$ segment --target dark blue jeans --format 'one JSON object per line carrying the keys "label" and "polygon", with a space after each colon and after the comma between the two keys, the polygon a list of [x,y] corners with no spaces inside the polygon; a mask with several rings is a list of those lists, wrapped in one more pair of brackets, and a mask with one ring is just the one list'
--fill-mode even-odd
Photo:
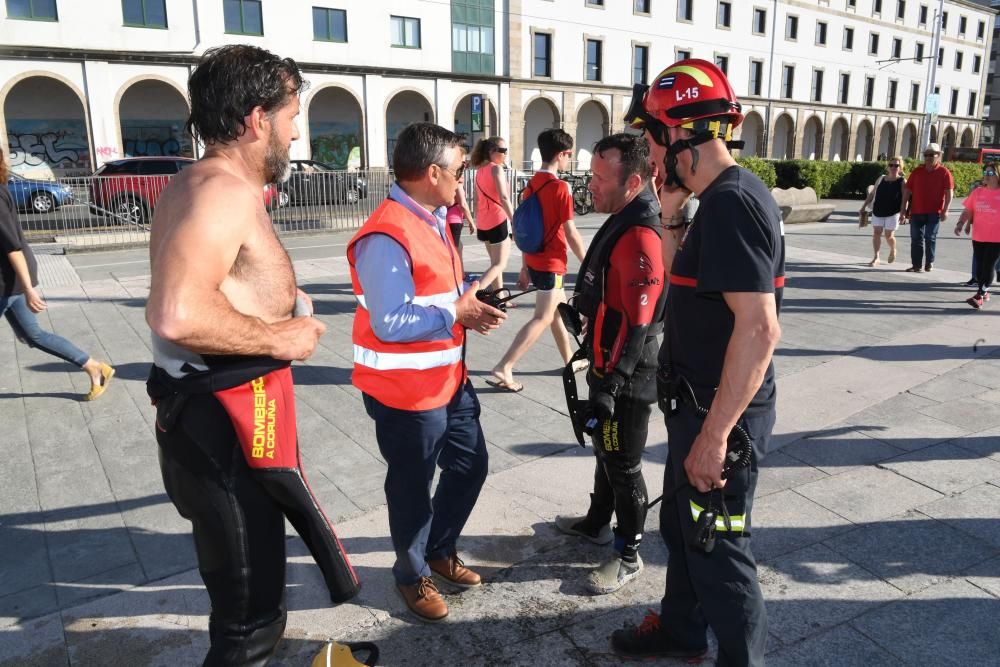
{"label": "dark blue jeans", "polygon": [[[488,473],[488,455],[484,436],[479,422],[480,406],[472,385],[467,381],[445,407],[424,411],[406,411],[388,407],[367,394],[362,395],[366,411],[375,420],[377,443],[388,466],[385,483],[391,537],[396,555],[393,573],[398,585],[413,585],[422,577],[432,575],[426,560],[448,557],[456,552],[456,542],[477,500]],[[442,470],[433,498],[430,493],[436,465]]]}
{"label": "dark blue jeans", "polygon": [[18,337],[32,347],[39,349],[52,355],[81,367],[88,361],[89,355],[78,348],[68,340],[62,337],[44,330],[40,327],[36,315],[29,308],[23,294],[15,294],[8,297],[0,297],[0,313],[6,316]]}
{"label": "dark blue jeans", "polygon": [[911,263],[913,267],[925,267],[935,262],[936,243],[940,218],[939,214],[912,214],[910,221],[911,249]]}

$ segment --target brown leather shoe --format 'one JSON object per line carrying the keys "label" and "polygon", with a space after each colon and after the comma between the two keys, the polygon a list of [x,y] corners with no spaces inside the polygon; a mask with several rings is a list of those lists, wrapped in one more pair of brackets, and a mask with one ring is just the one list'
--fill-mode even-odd
{"label": "brown leather shoe", "polygon": [[464,588],[473,588],[481,585],[481,579],[480,575],[466,567],[461,559],[456,555],[452,555],[451,557],[428,561],[428,565],[432,571],[454,585]]}
{"label": "brown leather shoe", "polygon": [[448,608],[431,577],[422,577],[417,583],[412,585],[397,584],[397,588],[404,599],[408,608],[421,620],[428,622],[437,622],[443,620],[448,614]]}

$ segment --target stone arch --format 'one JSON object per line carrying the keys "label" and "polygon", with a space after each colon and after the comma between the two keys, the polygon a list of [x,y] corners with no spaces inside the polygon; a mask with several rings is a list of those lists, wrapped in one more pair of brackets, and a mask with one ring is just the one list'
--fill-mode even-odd
{"label": "stone arch", "polygon": [[868,119],[860,121],[856,134],[854,157],[854,161],[869,161],[873,159],[874,137],[874,132],[872,124]]}
{"label": "stone arch", "polygon": [[965,147],[969,147],[973,146],[974,140],[974,131],[970,128],[966,128],[962,133],[960,142],[960,146]]}
{"label": "stone arch", "polygon": [[14,173],[43,178],[89,174],[94,168],[87,110],[83,93],[67,78],[48,72],[28,72],[8,82],[2,93],[2,120],[5,126],[9,163]]}
{"label": "stone arch", "polygon": [[894,122],[888,121],[883,124],[879,134],[878,149],[877,156],[885,156],[878,159],[882,159],[890,157],[896,154],[896,128]]}
{"label": "stone arch", "polygon": [[929,142],[933,143],[938,141],[938,129],[936,125],[931,125],[929,135]]}
{"label": "stone arch", "polygon": [[316,89],[307,101],[306,111],[310,157],[338,169],[352,169],[363,168],[367,163],[367,156],[364,117],[360,100],[351,90],[336,84],[329,84]]}
{"label": "stone arch", "polygon": [[765,157],[764,136],[764,125],[762,117],[755,111],[750,111],[746,115],[739,128],[739,136],[735,138],[744,141],[744,146],[740,153],[742,156],[755,157]]}
{"label": "stone arch", "polygon": [[943,149],[956,146],[956,131],[954,126],[948,125],[943,132],[941,142]]}
{"label": "stone arch", "polygon": [[392,155],[398,134],[406,127],[415,122],[435,122],[433,107],[432,103],[421,91],[410,88],[402,88],[392,93],[387,99],[385,110],[387,145],[387,164],[391,165]]}
{"label": "stone arch", "polygon": [[905,158],[912,158],[916,157],[918,153],[918,149],[917,145],[918,137],[916,126],[911,122],[905,125],[903,129],[900,145],[900,154]]}
{"label": "stone arch", "polygon": [[128,157],[158,155],[172,155],[193,157],[193,142],[185,127],[190,108],[186,96],[175,83],[164,77],[150,76],[135,78],[123,86],[117,94],[115,107],[118,117],[119,144],[121,148],[121,155]]}
{"label": "stone arch", "polygon": [[782,113],[776,118],[774,126],[772,149],[772,153],[771,157],[777,159],[791,159],[794,155],[795,131],[795,123],[793,118],[787,113]]}
{"label": "stone arch", "polygon": [[[471,92],[456,100],[453,110],[454,132],[467,134],[468,139],[467,144],[472,148],[481,139],[497,135],[499,130],[496,107],[490,97],[484,92]],[[480,95],[483,99],[482,129],[474,132],[472,128],[472,99],[474,95]]]}
{"label": "stone arch", "polygon": [[590,168],[593,147],[596,142],[609,134],[609,114],[605,106],[597,100],[591,99],[578,106],[576,118],[576,135],[574,142],[577,169],[586,170]]}
{"label": "stone arch", "polygon": [[803,127],[801,158],[806,159],[813,160],[818,158],[822,160],[824,132],[823,123],[819,117],[814,115],[807,120]]}
{"label": "stone arch", "polygon": [[524,117],[522,166],[527,167],[530,162],[530,168],[535,169],[539,168],[541,164],[541,156],[537,148],[537,138],[540,132],[546,129],[560,126],[560,114],[554,102],[545,96],[536,96],[524,105]]}
{"label": "stone arch", "polygon": [[841,117],[835,120],[832,125],[828,159],[832,161],[850,160],[850,127],[846,119]]}

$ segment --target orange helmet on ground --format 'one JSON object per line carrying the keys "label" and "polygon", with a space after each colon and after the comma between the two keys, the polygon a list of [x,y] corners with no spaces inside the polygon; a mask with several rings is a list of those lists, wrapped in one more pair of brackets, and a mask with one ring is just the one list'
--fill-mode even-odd
{"label": "orange helmet on ground", "polygon": [[673,64],[658,75],[650,87],[640,83],[634,86],[631,104],[624,120],[634,128],[647,130],[660,145],[669,146],[666,128],[681,127],[691,130],[696,134],[709,134],[711,138],[731,139],[732,130],[743,121],[741,107],[725,74],[713,63],[700,59],[686,59]]}

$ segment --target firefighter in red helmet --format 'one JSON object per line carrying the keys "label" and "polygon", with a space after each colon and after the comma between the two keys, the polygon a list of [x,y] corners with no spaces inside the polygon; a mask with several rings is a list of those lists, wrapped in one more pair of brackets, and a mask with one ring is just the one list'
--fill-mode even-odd
{"label": "firefighter in red helmet", "polygon": [[[724,73],[708,61],[687,58],[663,70],[650,86],[636,85],[626,121],[644,132],[660,182],[662,249],[669,282],[663,343],[659,352],[658,400],[665,415],[669,446],[659,527],[669,550],[666,589],[659,614],[650,613],[641,625],[614,632],[611,645],[626,657],[698,657],[706,652],[709,626],[719,641],[718,665],[763,665],[767,631],[766,614],[750,543],[752,506],[758,471],[775,419],[775,380],[771,357],[780,335],[778,317],[784,281],[784,237],[780,211],[765,185],[731,156],[733,130],[743,121],[742,109]],[[689,224],[680,212],[693,192],[700,205]]]}

